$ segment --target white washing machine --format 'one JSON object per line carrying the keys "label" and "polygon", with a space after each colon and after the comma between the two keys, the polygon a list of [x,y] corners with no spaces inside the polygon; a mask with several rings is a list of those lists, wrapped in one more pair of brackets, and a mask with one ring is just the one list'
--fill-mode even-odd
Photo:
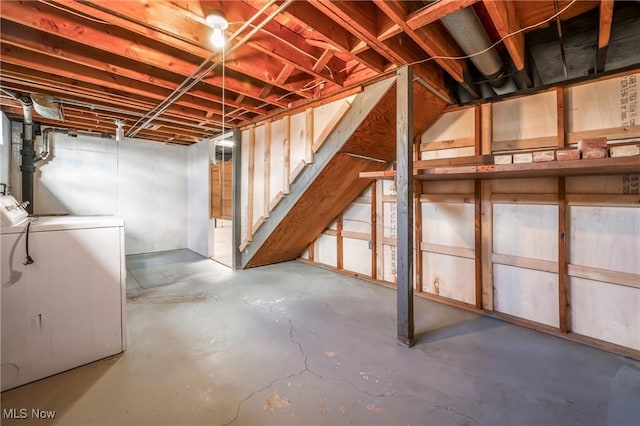
{"label": "white washing machine", "polygon": [[126,349],[126,274],[124,254],[124,220],[110,216],[57,216],[28,218],[26,213],[11,196],[1,196],[0,209],[3,213],[0,230],[1,300],[1,391],[9,389],[94,361],[119,353]]}

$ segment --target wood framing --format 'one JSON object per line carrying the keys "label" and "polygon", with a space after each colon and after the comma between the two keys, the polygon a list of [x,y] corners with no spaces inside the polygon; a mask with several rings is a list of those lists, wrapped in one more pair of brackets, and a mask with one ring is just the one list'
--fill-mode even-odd
{"label": "wood framing", "polygon": [[251,126],[249,130],[249,142],[248,171],[248,195],[247,218],[247,240],[251,242],[254,232],[254,222],[253,218],[254,212],[254,172],[255,150],[255,126]]}
{"label": "wood framing", "polygon": [[270,187],[270,178],[271,174],[270,170],[271,166],[271,122],[265,122],[265,131],[264,129],[265,138],[263,142],[264,144],[264,179],[263,208],[263,213],[266,219],[269,217],[269,213],[271,210],[270,206],[271,202]]}

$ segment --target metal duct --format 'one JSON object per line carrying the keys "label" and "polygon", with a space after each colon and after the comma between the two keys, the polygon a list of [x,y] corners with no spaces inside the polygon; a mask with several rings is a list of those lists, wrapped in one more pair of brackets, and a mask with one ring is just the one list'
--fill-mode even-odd
{"label": "metal duct", "polygon": [[504,84],[504,79],[500,78],[503,73],[504,65],[495,48],[489,48],[492,44],[489,37],[472,7],[468,7],[459,10],[442,18],[441,21],[462,49],[468,55],[474,55],[469,58],[483,76],[490,81],[491,86],[499,87]]}
{"label": "metal duct", "polygon": [[31,94],[30,97],[33,102],[33,106],[37,113],[41,116],[47,118],[58,120],[63,120],[63,116],[61,107],[59,103],[55,102],[53,97],[48,95]]}

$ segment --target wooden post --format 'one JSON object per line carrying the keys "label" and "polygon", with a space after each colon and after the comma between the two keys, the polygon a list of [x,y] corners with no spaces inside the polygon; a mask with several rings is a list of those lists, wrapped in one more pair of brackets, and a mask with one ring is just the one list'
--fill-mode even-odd
{"label": "wooden post", "polygon": [[564,148],[566,144],[565,114],[564,99],[564,89],[560,87],[556,89],[557,99],[557,144],[558,148]]}
{"label": "wooden post", "polygon": [[306,111],[306,130],[305,153],[305,163],[308,164],[313,163],[314,159],[313,140],[314,142],[314,112],[313,108],[308,108]]}
{"label": "wooden post", "polygon": [[376,268],[375,275],[375,279],[384,280],[384,247],[383,243],[384,233],[384,205],[383,196],[384,194],[382,181],[376,181],[376,185],[375,189],[376,195],[376,202],[375,206],[376,212],[376,233],[377,237],[375,243]]}
{"label": "wooden post", "polygon": [[481,105],[481,155],[487,155],[491,154],[492,136],[492,104],[489,103]]}
{"label": "wooden post", "polygon": [[491,199],[492,187],[492,181],[484,179],[481,183],[481,197],[480,201],[481,207],[480,231],[481,237],[481,248],[480,253],[482,261],[482,293],[481,298],[482,304],[481,308],[492,311],[494,309],[493,302],[493,279],[492,256],[493,247],[492,246],[493,233],[492,228],[492,203]]}
{"label": "wooden post", "polygon": [[371,185],[370,215],[371,219],[371,238],[369,243],[371,251],[371,278],[376,279],[377,275],[377,241],[378,237],[377,232],[377,190],[376,192],[377,185],[377,181],[374,181]]}
{"label": "wooden post", "polygon": [[241,162],[242,156],[241,132],[237,129],[233,129],[233,134],[234,146],[232,160],[232,171],[233,175],[232,182],[232,245],[233,249],[232,256],[232,264],[234,269],[241,269],[242,265],[241,252],[239,248],[241,243],[242,204],[241,193],[243,183],[241,180],[242,172],[241,174],[242,166]]}
{"label": "wooden post", "polygon": [[421,192],[421,185],[416,185],[417,189],[414,194],[414,204],[415,214],[414,218],[415,224],[415,230],[414,237],[415,243],[414,247],[415,253],[415,289],[417,293],[422,293],[423,289],[423,253],[421,248],[422,238],[422,203],[420,198]]}
{"label": "wooden post", "polygon": [[562,333],[568,333],[567,308],[568,303],[567,290],[567,273],[566,250],[566,202],[565,181],[565,177],[559,177],[558,180],[558,273],[559,317],[559,328]]}
{"label": "wooden post", "polygon": [[475,243],[474,247],[475,251],[475,300],[476,308],[482,309],[483,305],[482,299],[483,291],[482,285],[483,271],[482,235],[482,181],[477,178],[474,182],[474,217],[475,215],[474,221]]}
{"label": "wooden post", "polygon": [[412,195],[413,187],[413,152],[412,148],[413,134],[413,73],[409,67],[405,66],[398,70],[396,86],[397,92],[396,120],[397,186],[397,262],[396,266],[397,274],[397,340],[399,344],[408,347],[412,346],[414,342],[413,283],[413,242],[411,237],[414,231],[413,226],[413,209],[411,205],[413,199]]}

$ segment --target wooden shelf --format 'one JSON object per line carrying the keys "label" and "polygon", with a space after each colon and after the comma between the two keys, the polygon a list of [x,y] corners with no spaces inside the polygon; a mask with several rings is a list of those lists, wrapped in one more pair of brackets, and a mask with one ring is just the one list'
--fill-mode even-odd
{"label": "wooden shelf", "polygon": [[[580,160],[517,164],[475,164],[471,165],[423,167],[427,162],[415,162],[420,167],[414,168],[414,178],[420,180],[446,180],[479,179],[523,178],[532,177],[565,176],[598,175],[617,174],[640,173],[640,156],[626,157]],[[364,172],[360,174],[360,178],[379,179],[394,179],[396,172],[392,170],[379,172]]]}

